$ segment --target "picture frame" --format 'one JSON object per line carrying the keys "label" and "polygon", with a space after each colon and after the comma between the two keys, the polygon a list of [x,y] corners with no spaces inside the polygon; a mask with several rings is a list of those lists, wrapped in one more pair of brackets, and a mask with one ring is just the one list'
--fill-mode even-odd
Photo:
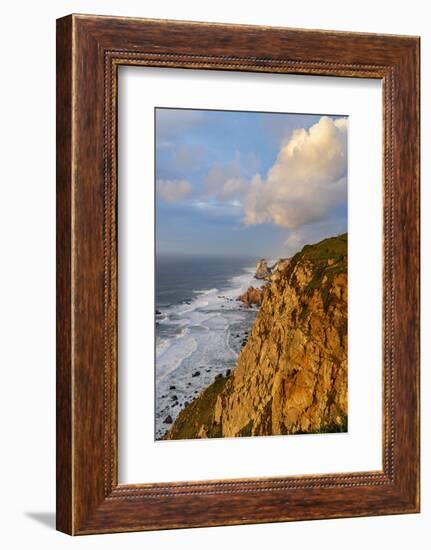
{"label": "picture frame", "polygon": [[[71,15],[57,20],[57,479],[57,529],[70,535],[378,515],[419,512],[419,86],[419,37],[369,34],[82,15]],[[383,245],[383,412],[382,471],[226,480],[167,482],[127,485],[118,483],[118,344],[117,169],[117,74],[120,65],[245,72],[290,74],[380,79],[383,87]]]}

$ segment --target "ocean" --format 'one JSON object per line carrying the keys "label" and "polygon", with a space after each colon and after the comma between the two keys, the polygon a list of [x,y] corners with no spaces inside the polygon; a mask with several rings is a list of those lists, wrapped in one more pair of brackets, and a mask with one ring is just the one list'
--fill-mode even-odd
{"label": "ocean", "polygon": [[238,355],[256,317],[257,309],[246,307],[236,299],[250,286],[259,287],[263,283],[254,278],[256,258],[225,258],[196,256],[158,255],[156,263],[156,350],[155,383],[156,398],[155,413],[155,439],[161,439],[183,407],[214,381],[216,376],[234,368]]}

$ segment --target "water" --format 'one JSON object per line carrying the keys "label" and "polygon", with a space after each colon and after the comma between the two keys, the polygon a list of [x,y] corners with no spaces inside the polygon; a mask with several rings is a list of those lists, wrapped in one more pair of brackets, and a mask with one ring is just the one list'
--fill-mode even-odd
{"label": "water", "polygon": [[156,439],[160,439],[170,427],[165,421],[169,416],[174,420],[183,407],[214,381],[217,374],[221,373],[225,375],[227,370],[235,367],[239,352],[256,316],[257,309],[247,308],[236,299],[251,286],[261,286],[262,282],[254,279],[256,259],[243,258],[190,257],[167,255],[157,257],[156,284],[156,400],[155,425]]}

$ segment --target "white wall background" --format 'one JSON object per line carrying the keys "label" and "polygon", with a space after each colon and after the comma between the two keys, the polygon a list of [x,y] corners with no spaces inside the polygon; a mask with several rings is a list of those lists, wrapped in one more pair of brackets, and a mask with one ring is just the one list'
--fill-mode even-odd
{"label": "white wall background", "polygon": [[[210,3],[195,0],[140,2],[136,0],[63,0],[36,2],[16,0],[3,4],[0,32],[2,59],[0,115],[1,164],[0,239],[2,261],[0,275],[0,361],[2,373],[0,403],[1,434],[0,537],[3,548],[31,547],[57,550],[72,546],[82,548],[185,548],[189,549],[245,546],[251,549],[273,545],[307,548],[351,549],[384,546],[393,549],[428,548],[426,537],[431,520],[430,422],[431,406],[430,383],[431,339],[424,337],[422,349],[422,382],[423,394],[422,417],[422,514],[418,515],[158,532],[71,538],[54,531],[55,405],[55,36],[55,19],[71,12],[181,19],[421,35],[422,39],[422,152],[431,149],[430,99],[431,95],[431,34],[427,1],[363,0],[359,2],[309,0],[301,3],[218,0]],[[431,258],[431,213],[430,166],[427,156],[423,153],[422,180],[422,327],[425,336],[431,331]]]}

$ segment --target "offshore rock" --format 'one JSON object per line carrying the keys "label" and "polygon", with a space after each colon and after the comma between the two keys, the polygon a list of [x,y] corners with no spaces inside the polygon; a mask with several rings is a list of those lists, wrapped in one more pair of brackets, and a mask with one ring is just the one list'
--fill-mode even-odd
{"label": "offshore rock", "polygon": [[262,259],[257,263],[256,268],[255,278],[257,279],[261,279],[266,280],[270,278],[271,272],[270,268],[269,268],[265,259]]}
{"label": "offshore rock", "polygon": [[243,302],[248,308],[254,305],[259,306],[261,305],[263,296],[263,289],[253,288],[255,287],[249,287],[247,291],[243,294],[239,296],[237,300]]}

